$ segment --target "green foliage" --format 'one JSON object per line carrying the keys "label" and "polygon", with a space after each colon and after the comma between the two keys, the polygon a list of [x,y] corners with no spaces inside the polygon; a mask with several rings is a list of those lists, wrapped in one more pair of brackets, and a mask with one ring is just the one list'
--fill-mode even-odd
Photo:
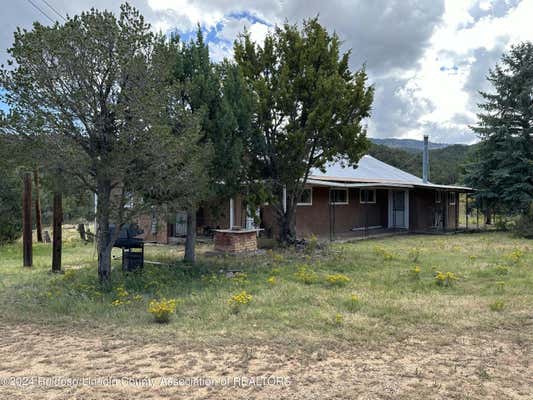
{"label": "green foliage", "polygon": [[533,237],[533,202],[531,202],[529,206],[528,212],[519,216],[513,228],[513,232],[514,232],[516,236],[532,239]]}
{"label": "green foliage", "polygon": [[[430,181],[439,184],[456,184],[460,183],[465,165],[478,145],[461,145],[460,144],[447,146],[441,149],[434,149],[429,151],[430,165]],[[374,157],[380,160],[417,176],[422,176],[422,152],[415,150],[409,150],[398,148],[393,148],[386,145],[377,144],[373,143],[370,147],[368,153]]]}
{"label": "green foliage", "polygon": [[202,136],[202,140],[209,142],[213,148],[211,158],[206,164],[206,169],[209,174],[210,185],[213,189],[212,195],[225,196],[233,195],[241,188],[241,184],[246,180],[245,155],[245,146],[249,139],[251,127],[251,99],[239,68],[235,65],[227,61],[217,64],[212,63],[209,58],[209,49],[203,38],[202,30],[198,28],[196,39],[186,43],[176,44],[175,49],[175,67],[173,76],[178,84],[182,99],[198,117]]}
{"label": "green foliage", "polygon": [[[0,246],[0,314],[5,321],[21,322],[38,321],[49,324],[70,324],[72,328],[88,329],[95,326],[120,334],[126,333],[141,337],[167,338],[169,334],[188,340],[199,340],[220,337],[225,341],[258,339],[277,340],[284,335],[304,344],[310,340],[318,343],[342,338],[347,343],[375,343],[415,335],[423,329],[450,337],[473,331],[497,334],[502,325],[519,326],[530,311],[533,295],[530,289],[533,277],[531,243],[525,239],[517,239],[503,232],[422,237],[405,235],[368,241],[332,244],[334,250],[342,251],[345,256],[342,260],[333,254],[316,255],[311,262],[306,255],[290,248],[247,257],[212,257],[199,254],[196,267],[192,268],[181,262],[182,252],[175,246],[145,246],[145,259],[163,263],[146,265],[142,271],[131,273],[120,271],[120,249],[115,249],[113,278],[108,287],[101,285],[94,274],[94,249],[82,243],[74,228],[66,227],[64,248],[65,274],[49,274],[51,247],[44,244],[34,244],[34,269],[20,268],[21,243]],[[451,288],[437,287],[430,267],[421,267],[420,279],[412,280],[405,274],[414,264],[404,256],[406,250],[416,246],[424,250],[424,263],[442,271],[452,270],[461,277],[461,284]],[[179,318],[170,318],[168,326],[155,326],[147,309],[151,300],[165,299],[178,300]],[[507,263],[506,255],[516,249],[523,251],[521,264],[504,277],[494,274],[494,266]],[[253,296],[252,301],[240,308],[239,316],[227,301],[244,290]],[[314,285],[295,279],[294,273],[303,265],[320,277]],[[341,273],[350,278],[349,284],[333,288],[323,282],[326,275]],[[382,257],[372,251],[376,243],[399,255],[385,264]],[[501,299],[514,312],[495,314],[487,305]],[[330,323],[337,312],[344,316],[344,326],[333,331]],[[228,271],[241,271],[247,274],[246,284],[238,284]],[[268,278],[276,275],[275,284],[268,283]],[[468,259],[469,254],[477,257],[475,264]],[[505,291],[499,286],[504,279]]]}
{"label": "green foliage", "polygon": [[[271,202],[280,223],[280,240],[285,243],[294,241],[294,211],[310,169],[314,167],[323,168],[327,162],[339,156],[345,156],[350,164],[355,164],[367,149],[366,131],[360,121],[369,116],[373,95],[373,88],[367,86],[367,76],[364,69],[354,72],[349,71],[349,53],[340,54],[341,41],[336,34],[330,35],[316,18],[305,21],[301,30],[296,26],[287,23],[268,34],[262,44],[253,43],[248,32],[243,33],[234,45],[235,60],[239,66],[253,98],[252,119],[252,136],[250,141],[251,177],[267,184],[273,196]],[[284,212],[282,196],[284,186],[287,192],[287,206]]]}
{"label": "green foliage", "polygon": [[[167,191],[176,194],[175,187],[180,187],[186,193],[180,197],[186,200],[204,180],[196,173],[204,169],[197,154],[203,147],[198,145],[198,126],[197,117],[182,99],[172,78],[174,72],[173,45],[163,37],[154,34],[138,10],[124,3],[118,17],[107,11],[91,10],[69,18],[65,23],[46,26],[36,22],[31,30],[17,29],[10,53],[12,67],[1,69],[0,83],[4,90],[2,97],[10,108],[8,123],[2,125],[2,134],[26,138],[34,146],[43,145],[50,159],[61,160],[60,169],[71,177],[75,177],[79,184],[98,195],[97,220],[100,228],[98,244],[99,274],[102,280],[109,280],[112,242],[109,230],[110,222],[121,224],[131,219],[134,214],[151,205],[151,201],[140,201],[139,196],[147,199],[162,198]],[[135,207],[125,207],[132,199]]]}
{"label": "green foliage", "polygon": [[467,168],[466,183],[478,189],[475,195],[479,202],[483,202],[486,208],[497,209],[511,213],[526,213],[530,202],[533,200],[533,110],[531,96],[533,89],[533,42],[524,42],[511,47],[509,51],[502,56],[500,63],[490,70],[487,79],[493,85],[493,92],[480,92],[484,102],[480,105],[479,122],[473,129],[479,136],[481,141],[473,161]]}
{"label": "green foliage", "polygon": [[22,211],[21,200],[22,196],[21,189],[22,185],[21,180],[15,173],[0,167],[0,243],[10,242],[17,239],[21,235],[22,223]]}

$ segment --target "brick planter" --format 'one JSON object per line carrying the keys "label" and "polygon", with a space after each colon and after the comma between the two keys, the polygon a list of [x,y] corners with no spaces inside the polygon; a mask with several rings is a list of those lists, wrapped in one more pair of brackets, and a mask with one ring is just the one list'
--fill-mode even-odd
{"label": "brick planter", "polygon": [[218,251],[226,253],[230,253],[253,252],[257,250],[257,229],[244,229],[242,230],[215,230],[214,241],[215,251]]}

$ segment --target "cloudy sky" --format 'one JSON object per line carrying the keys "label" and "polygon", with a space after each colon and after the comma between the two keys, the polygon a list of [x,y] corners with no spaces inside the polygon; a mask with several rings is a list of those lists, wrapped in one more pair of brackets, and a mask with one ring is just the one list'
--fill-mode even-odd
{"label": "cloudy sky", "polygon": [[[299,22],[304,18],[319,15],[321,22],[343,39],[345,49],[352,49],[351,67],[355,69],[365,63],[376,92],[372,117],[368,122],[369,134],[373,137],[421,138],[423,134],[428,133],[432,141],[450,143],[470,143],[477,140],[467,127],[474,122],[479,98],[477,91],[488,89],[485,79],[488,69],[493,66],[511,44],[524,40],[533,40],[533,0],[268,0],[130,0],[142,12],[155,29],[165,32],[178,31],[186,38],[190,36],[198,23],[202,26],[209,40],[212,57],[217,60],[232,56],[232,40],[246,26],[255,40],[260,41],[272,26],[288,21]],[[12,33],[17,26],[29,28],[34,19],[46,24],[62,15],[72,15],[91,7],[118,11],[120,1],[108,0],[2,0],[2,11],[0,15],[0,62],[4,63],[8,56],[6,52],[12,41]]]}

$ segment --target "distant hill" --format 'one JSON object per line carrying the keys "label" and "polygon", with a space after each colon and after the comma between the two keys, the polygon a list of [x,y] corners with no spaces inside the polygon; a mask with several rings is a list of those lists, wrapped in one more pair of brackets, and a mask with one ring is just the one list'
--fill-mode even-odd
{"label": "distant hill", "polygon": [[[387,146],[391,148],[397,148],[409,151],[423,151],[423,140],[407,139],[400,139],[390,138],[386,139],[372,138],[368,138],[375,144]],[[430,150],[446,148],[451,145],[447,144],[430,142],[429,143],[429,148]]]}
{"label": "distant hill", "polygon": [[[430,173],[429,180],[434,183],[441,184],[455,184],[459,183],[463,169],[474,149],[476,145],[448,145],[436,144],[444,147],[431,149],[429,153],[430,167]],[[368,153],[378,159],[412,174],[421,177],[422,175],[422,152],[412,148],[406,149],[373,143]],[[396,139],[383,139],[386,140],[398,140]]]}

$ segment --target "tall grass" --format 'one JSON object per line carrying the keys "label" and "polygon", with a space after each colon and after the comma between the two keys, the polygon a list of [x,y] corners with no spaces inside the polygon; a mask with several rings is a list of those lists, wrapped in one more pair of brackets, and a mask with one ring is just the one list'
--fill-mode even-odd
{"label": "tall grass", "polygon": [[[64,274],[50,274],[51,249],[48,245],[34,245],[34,268],[22,268],[20,243],[0,247],[0,316],[13,321],[75,324],[90,327],[94,326],[148,335],[171,335],[185,339],[261,339],[290,341],[326,341],[340,338],[349,342],[391,340],[435,330],[456,334],[465,331],[489,331],[504,325],[517,326],[528,317],[533,299],[533,245],[530,241],[515,239],[503,233],[447,236],[403,236],[354,243],[334,244],[327,249],[312,253],[288,251],[268,251],[265,255],[245,257],[201,257],[194,267],[183,265],[178,247],[146,246],[146,259],[164,261],[164,265],[147,265],[138,273],[122,273],[118,260],[114,261],[111,286],[103,287],[98,283],[93,248],[78,241],[71,235],[64,248]],[[147,310],[150,300],[163,298],[177,300],[176,313],[165,326],[154,324]],[[457,278],[450,287],[436,284],[437,271],[453,273]],[[230,300],[244,291],[251,299],[235,313]],[[493,304],[505,303],[505,312],[495,313]],[[415,266],[419,271],[413,278]]]}

